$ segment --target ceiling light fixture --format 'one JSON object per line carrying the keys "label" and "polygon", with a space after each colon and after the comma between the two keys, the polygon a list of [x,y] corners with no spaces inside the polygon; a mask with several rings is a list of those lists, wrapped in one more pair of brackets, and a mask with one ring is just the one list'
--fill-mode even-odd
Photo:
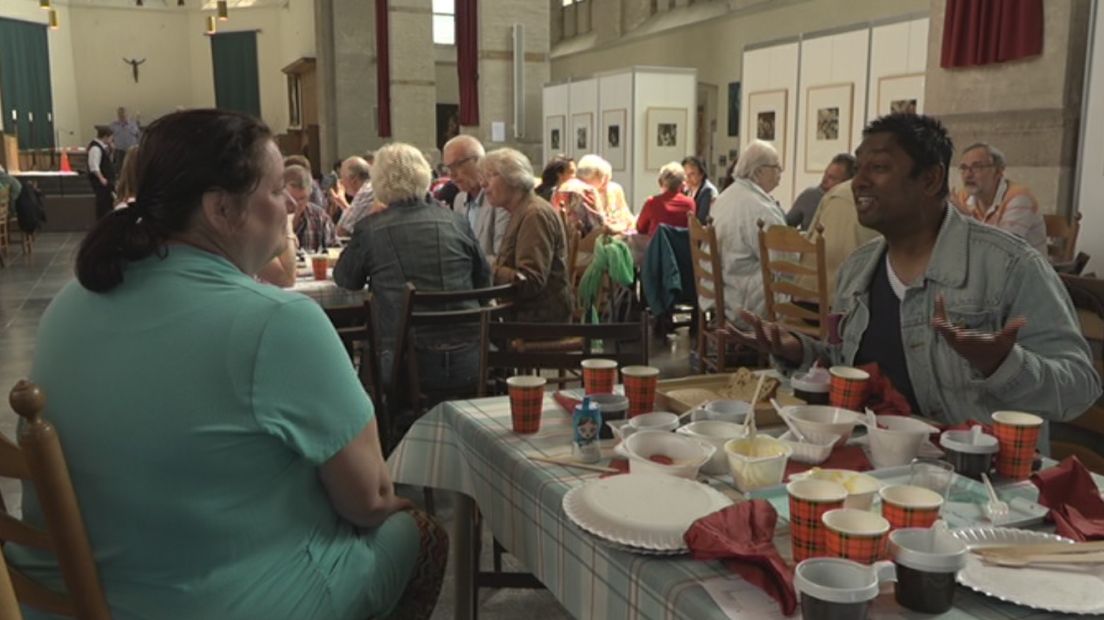
{"label": "ceiling light fixture", "polygon": [[218,0],[217,5],[217,13],[219,21],[226,21],[229,19],[228,12],[228,5],[227,0]]}
{"label": "ceiling light fixture", "polygon": [[58,14],[55,9],[51,8],[49,11],[49,28],[52,30],[58,30],[60,27],[60,23]]}
{"label": "ceiling light fixture", "polygon": [[41,9],[52,10],[51,1],[52,0],[39,0],[40,6]]}
{"label": "ceiling light fixture", "polygon": [[177,0],[177,5],[178,7],[182,7],[185,6],[185,0]]}
{"label": "ceiling light fixture", "polygon": [[217,28],[217,24],[215,16],[209,15],[207,18],[207,28],[206,33],[209,35],[215,35]]}
{"label": "ceiling light fixture", "polygon": [[139,7],[145,6],[143,0],[136,0],[136,5]]}

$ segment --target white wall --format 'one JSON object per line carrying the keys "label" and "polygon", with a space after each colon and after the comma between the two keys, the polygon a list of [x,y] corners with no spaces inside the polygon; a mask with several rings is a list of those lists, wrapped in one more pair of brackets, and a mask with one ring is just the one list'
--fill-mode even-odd
{"label": "white wall", "polygon": [[[755,138],[754,124],[750,116],[750,98],[753,93],[765,91],[786,90],[785,150],[782,154],[784,171],[779,186],[771,193],[787,210],[792,203],[793,198],[796,140],[796,104],[800,43],[794,42],[747,51],[743,55],[743,72],[741,116],[740,126],[741,150]],[[776,126],[776,132],[783,128]]]}
{"label": "white wall", "polygon": [[[50,60],[55,122],[61,146],[83,146],[91,139],[94,125],[110,122],[120,104],[142,114],[143,123],[181,107],[208,107],[214,105],[213,71],[209,41],[205,33],[207,14],[193,1],[186,10],[151,2],[144,7],[68,6],[55,2],[62,28],[49,32]],[[286,80],[280,69],[301,56],[315,56],[313,0],[290,0],[284,7],[233,8],[230,21],[218,23],[222,31],[258,30],[258,57],[262,115],[277,133],[285,130],[288,123]],[[39,8],[37,0],[0,0],[0,16],[46,24],[47,12]],[[130,68],[121,58],[147,58],[139,69],[139,82],[135,85]]]}
{"label": "white wall", "polygon": [[1084,92],[1086,104],[1080,141],[1082,148],[1078,166],[1080,175],[1076,207],[1083,214],[1077,246],[1079,251],[1087,252],[1092,258],[1085,271],[1104,272],[1104,8],[1097,3],[1095,19],[1090,32],[1092,48],[1089,60],[1091,64],[1089,80]]}
{"label": "white wall", "polygon": [[928,17],[915,20],[873,27],[871,35],[870,73],[867,103],[867,122],[878,115],[879,80],[895,76],[918,75],[921,83],[917,105],[917,113],[924,113],[923,82],[926,71],[929,22]]}
{"label": "white wall", "polygon": [[[801,44],[800,83],[796,121],[796,149],[790,166],[793,170],[792,196],[796,196],[809,186],[818,184],[831,157],[816,157],[811,154],[814,146],[817,110],[809,108],[810,88],[850,85],[850,113],[841,108],[840,131],[844,129],[845,118],[850,129],[848,137],[841,135],[841,147],[835,152],[853,152],[860,140],[866,114],[866,81],[870,30],[866,27],[858,30],[803,40]],[[783,209],[788,209],[791,203],[782,200]],[[842,93],[846,88],[831,89]]]}
{"label": "white wall", "polygon": [[563,127],[560,140],[566,140],[566,132],[570,115],[569,96],[569,84],[548,85],[542,91],[542,105],[543,115],[542,124],[543,130],[542,135],[544,158],[543,162],[535,165],[533,167],[542,169],[553,156],[562,153],[570,153],[570,149],[566,148],[566,143],[562,141],[559,149],[552,149],[550,145],[550,125],[548,120],[552,117],[561,117]]}
{"label": "white wall", "polygon": [[[568,87],[568,100],[569,114],[566,119],[565,129],[566,141],[563,151],[577,160],[588,153],[597,153],[596,135],[595,137],[596,118],[599,112],[598,103],[598,79],[588,79],[576,82],[571,82]],[[576,127],[580,124],[587,126],[588,130],[586,148],[581,149],[577,147]]]}
{"label": "white wall", "polygon": [[685,109],[686,116],[685,136],[679,136],[686,148],[676,159],[680,161],[683,157],[693,154],[693,138],[696,134],[696,93],[697,75],[694,69],[670,69],[658,67],[636,70],[634,87],[635,111],[631,111],[634,140],[632,162],[634,170],[632,185],[626,187],[626,196],[634,213],[638,213],[647,198],[659,192],[658,183],[659,166],[668,162],[659,162],[658,166],[648,167],[646,152],[650,141],[656,139],[649,135],[648,112],[649,108],[666,108]]}
{"label": "white wall", "polygon": [[633,75],[630,71],[612,75],[603,75],[598,77],[599,85],[600,112],[596,119],[596,144],[601,148],[606,144],[605,127],[602,121],[602,113],[613,110],[625,110],[625,125],[622,129],[621,140],[625,154],[623,170],[614,169],[612,179],[624,188],[631,207],[637,212],[639,205],[633,203],[635,173],[632,154],[635,143],[634,132],[636,126],[633,111]]}

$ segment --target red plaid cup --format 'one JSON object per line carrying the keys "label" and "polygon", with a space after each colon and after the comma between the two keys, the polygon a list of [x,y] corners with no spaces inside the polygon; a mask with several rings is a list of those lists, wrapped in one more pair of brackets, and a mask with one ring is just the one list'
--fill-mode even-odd
{"label": "red plaid cup", "polygon": [[613,360],[595,358],[582,361],[583,382],[586,394],[605,394],[612,393],[616,378],[617,361]]}
{"label": "red plaid cup", "polygon": [[864,564],[872,564],[886,557],[888,534],[891,526],[886,519],[871,512],[854,509],[839,509],[826,512],[822,517],[825,530],[825,548],[828,556],[847,559]]}
{"label": "red plaid cup", "polygon": [[992,414],[993,433],[997,438],[999,446],[996,469],[997,473],[1006,478],[1020,480],[1029,478],[1043,419],[1028,413],[1009,411],[999,411]]}
{"label": "red plaid cup", "polygon": [[786,487],[789,497],[789,515],[792,543],[792,555],[795,563],[811,557],[826,555],[825,540],[825,531],[821,518],[828,511],[842,508],[848,490],[839,483],[823,480],[803,479],[791,482]]}
{"label": "red plaid cup", "polygon": [[509,394],[513,430],[518,433],[534,433],[539,432],[546,379],[538,376],[523,375],[508,378],[507,383]]}
{"label": "red plaid cup", "polygon": [[628,366],[621,370],[625,395],[629,400],[628,416],[630,417],[654,411],[655,396],[659,373],[659,369],[647,366]]}
{"label": "red plaid cup", "polygon": [[912,485],[890,485],[882,488],[879,492],[882,502],[882,514],[894,530],[901,528],[928,528],[938,519],[943,502],[943,498],[940,494],[926,488]]}
{"label": "red plaid cup", "polygon": [[842,366],[834,366],[829,369],[831,377],[829,401],[831,406],[856,411],[863,411],[867,401],[869,380],[870,376],[867,372],[857,368]]}

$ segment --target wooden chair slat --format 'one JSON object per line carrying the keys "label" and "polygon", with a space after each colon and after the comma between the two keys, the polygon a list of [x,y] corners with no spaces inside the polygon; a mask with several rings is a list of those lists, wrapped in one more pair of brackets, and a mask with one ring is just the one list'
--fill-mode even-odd
{"label": "wooden chair slat", "polygon": [[814,290],[799,286],[787,281],[776,281],[773,285],[774,293],[781,294],[802,300],[818,301],[820,295],[819,291]]}
{"label": "wooden chair slat", "polygon": [[816,269],[811,268],[785,260],[771,260],[766,263],[770,271],[791,275],[808,275],[813,276],[817,275]]}
{"label": "wooden chair slat", "polygon": [[798,319],[819,320],[820,317],[818,313],[811,311],[788,302],[775,304],[774,310],[777,315]]}
{"label": "wooden chair slat", "polygon": [[54,546],[47,532],[29,525],[4,512],[0,512],[0,541],[11,542],[25,546],[54,551]]}

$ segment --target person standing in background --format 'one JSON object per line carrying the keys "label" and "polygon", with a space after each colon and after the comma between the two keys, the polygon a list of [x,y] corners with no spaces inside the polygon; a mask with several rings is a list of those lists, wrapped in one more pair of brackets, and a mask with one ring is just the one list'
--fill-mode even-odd
{"label": "person standing in background", "polygon": [[87,149],[88,175],[95,198],[95,206],[97,219],[112,211],[114,206],[115,167],[113,163],[113,133],[111,127],[99,126],[97,130],[97,136],[89,145]]}
{"label": "person standing in background", "polygon": [[115,151],[113,157],[112,164],[116,170],[122,170],[123,159],[130,148],[137,146],[141,137],[140,116],[135,119],[129,118],[126,107],[118,107],[117,112],[117,118],[109,124],[112,134]]}

